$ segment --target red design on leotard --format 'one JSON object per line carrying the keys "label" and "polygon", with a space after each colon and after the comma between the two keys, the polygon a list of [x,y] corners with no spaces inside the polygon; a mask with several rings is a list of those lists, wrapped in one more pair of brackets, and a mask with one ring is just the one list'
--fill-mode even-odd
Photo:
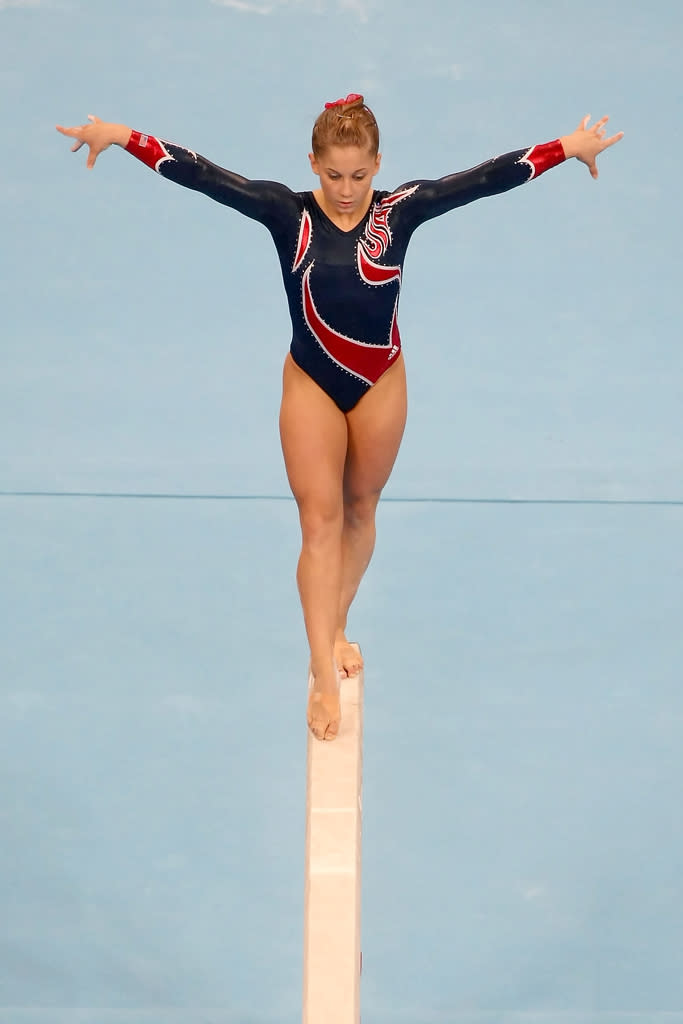
{"label": "red design on leotard", "polygon": [[394,193],[384,198],[373,206],[365,230],[365,237],[364,242],[368,255],[373,258],[378,258],[382,256],[391,243],[392,237],[388,222],[390,213],[396,204],[416,192],[419,186],[415,186]]}
{"label": "red design on leotard", "polygon": [[362,241],[359,241],[357,247],[357,264],[360,276],[367,284],[374,285],[382,285],[395,280],[401,281],[401,266],[386,266],[375,263],[369,259]]}
{"label": "red design on leotard", "polygon": [[537,177],[541,174],[553,167],[565,161],[566,158],[562,144],[559,139],[551,142],[534,146],[528,150],[522,158],[522,162],[530,164],[532,168],[532,173],[531,178]]}
{"label": "red design on leotard", "polygon": [[391,344],[376,345],[352,339],[334,330],[320,317],[313,300],[310,284],[310,277],[313,264],[311,262],[304,273],[302,283],[303,306],[305,319],[312,334],[327,354],[341,367],[368,384],[374,384],[385,371],[400,349],[400,341],[396,320],[396,305],[395,305],[390,334]]}
{"label": "red design on leotard", "polygon": [[312,222],[311,217],[308,211],[304,211],[302,215],[296,253],[292,269],[292,273],[296,272],[300,266],[304,258],[310,244],[312,235]]}

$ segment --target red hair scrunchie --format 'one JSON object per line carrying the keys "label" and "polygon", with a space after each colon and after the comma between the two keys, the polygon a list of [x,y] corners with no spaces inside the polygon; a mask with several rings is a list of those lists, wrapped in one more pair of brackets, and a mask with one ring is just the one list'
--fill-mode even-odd
{"label": "red hair scrunchie", "polygon": [[362,98],[361,94],[356,94],[350,93],[346,98],[342,98],[332,102],[325,102],[325,109],[330,109],[339,106],[350,104]]}

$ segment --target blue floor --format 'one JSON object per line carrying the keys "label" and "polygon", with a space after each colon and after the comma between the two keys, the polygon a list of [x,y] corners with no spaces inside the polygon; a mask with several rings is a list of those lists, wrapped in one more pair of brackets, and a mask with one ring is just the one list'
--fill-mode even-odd
{"label": "blue floor", "polygon": [[[679,784],[683,774],[680,601],[683,572],[683,506],[669,505],[426,503],[388,500],[380,506],[378,548],[351,624],[367,660],[364,799],[363,1024],[527,1024],[541,1020],[577,1024],[683,1020],[683,818]],[[3,560],[0,794],[1,868],[0,984],[2,1024],[167,1021],[183,1024],[289,1024],[299,1019],[302,945],[306,653],[293,574],[299,540],[295,506],[288,501],[3,496],[0,501]]]}

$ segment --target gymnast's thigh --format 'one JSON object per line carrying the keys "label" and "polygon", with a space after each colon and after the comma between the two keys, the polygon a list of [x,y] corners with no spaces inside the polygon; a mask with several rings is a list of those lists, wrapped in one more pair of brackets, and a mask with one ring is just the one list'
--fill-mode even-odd
{"label": "gymnast's thigh", "polygon": [[281,441],[287,474],[292,491],[301,511],[303,506],[316,511],[317,515],[327,518],[340,515],[343,504],[343,480],[347,446],[348,430],[345,416],[330,397],[288,354],[286,358],[283,373],[283,390],[279,424]]}
{"label": "gymnast's thigh", "polygon": [[403,358],[400,354],[396,361],[368,391],[346,416],[348,427],[348,442],[344,478],[344,495],[346,501],[378,496],[388,480],[400,447],[407,416],[407,393],[405,369]]}

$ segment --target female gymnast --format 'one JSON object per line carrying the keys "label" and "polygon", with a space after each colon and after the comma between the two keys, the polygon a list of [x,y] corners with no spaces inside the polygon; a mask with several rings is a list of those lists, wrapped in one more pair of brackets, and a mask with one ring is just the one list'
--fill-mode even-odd
{"label": "female gymnast", "polygon": [[284,363],[280,434],[288,479],[298,507],[303,542],[296,575],[310,651],[312,681],[306,718],[317,739],[333,740],[340,727],[339,677],[358,674],[363,660],[346,639],[347,614],[374,549],[376,507],[397,455],[406,419],[406,380],[396,317],[403,262],[411,234],[421,223],[479,198],[506,191],[573,157],[586,164],[593,178],[597,178],[596,156],[624,136],[621,132],[607,138],[605,116],[591,126],[588,115],[573,132],[551,142],[501,155],[476,167],[435,180],[411,180],[391,192],[372,189],[381,164],[377,121],[361,95],[353,94],[326,105],[314,124],[309,161],[320,186],[313,191],[294,192],[281,183],[246,179],[185,148],[89,115],[89,124],[57,130],[75,140],[72,151],[88,146],[87,168],[92,169],[99,154],[115,143],[166,178],[206,195],[267,226],[277,247],[292,324],[292,342]]}

